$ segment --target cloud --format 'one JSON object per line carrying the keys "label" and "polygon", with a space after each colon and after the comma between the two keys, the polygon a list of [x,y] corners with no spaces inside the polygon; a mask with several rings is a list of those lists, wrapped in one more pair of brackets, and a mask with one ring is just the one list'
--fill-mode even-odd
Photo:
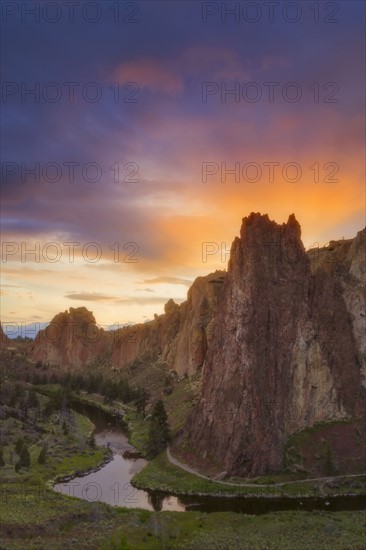
{"label": "cloud", "polygon": [[182,298],[178,298],[169,296],[157,296],[155,297],[123,297],[116,301],[116,303],[128,305],[155,305],[153,304],[163,305],[171,298],[177,303],[183,302]]}
{"label": "cloud", "polygon": [[156,277],[140,280],[142,281],[138,281],[139,284],[170,284],[183,285],[188,287],[192,285],[192,280],[185,279],[177,277],[167,276],[158,276],[160,277]]}
{"label": "cloud", "polygon": [[76,292],[65,295],[65,298],[74,300],[83,301],[114,301],[118,300],[118,297],[92,292]]}
{"label": "cloud", "polygon": [[[73,292],[64,296],[68,299],[86,302],[88,301],[99,302],[112,302],[116,304],[123,305],[152,305],[156,304],[163,305],[172,297],[168,296],[156,296],[140,297],[126,296],[120,297],[111,295],[101,294],[94,292]],[[172,299],[178,303],[183,300],[179,298],[174,298]]]}
{"label": "cloud", "polygon": [[178,66],[181,72],[188,74],[197,76],[201,79],[222,80],[228,79],[229,80],[233,79],[242,81],[250,79],[250,74],[247,63],[244,59],[235,49],[216,45],[198,44],[185,49],[178,61]]}
{"label": "cloud", "polygon": [[114,76],[118,81],[123,83],[132,82],[137,84],[139,88],[146,88],[155,94],[161,92],[170,96],[175,96],[183,92],[184,88],[184,82],[182,76],[168,68],[164,63],[157,59],[140,59],[142,60],[121,63],[114,72]]}
{"label": "cloud", "polygon": [[145,289],[135,289],[136,292],[145,292],[143,291],[147,292],[154,293],[156,292],[152,289],[148,288],[143,288]]}

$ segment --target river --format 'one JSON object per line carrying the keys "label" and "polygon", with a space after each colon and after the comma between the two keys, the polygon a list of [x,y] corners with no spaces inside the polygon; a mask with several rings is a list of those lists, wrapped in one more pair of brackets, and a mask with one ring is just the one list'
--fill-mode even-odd
{"label": "river", "polygon": [[67,495],[85,499],[91,502],[100,501],[116,506],[131,508],[140,508],[152,511],[179,511],[198,510],[204,512],[230,511],[249,514],[261,514],[273,511],[290,510],[329,510],[333,511],[346,510],[356,510],[365,508],[365,496],[347,496],[320,498],[247,498],[239,497],[231,498],[188,496],[176,496],[169,494],[138,490],[131,485],[131,478],[148,463],[145,459],[124,458],[122,455],[124,451],[131,448],[122,423],[117,421],[96,407],[76,403],[72,405],[76,411],[88,417],[95,425],[95,441],[97,445],[110,447],[113,452],[112,460],[99,469],[84,476],[76,477],[66,483],[59,483],[54,486],[55,490]]}

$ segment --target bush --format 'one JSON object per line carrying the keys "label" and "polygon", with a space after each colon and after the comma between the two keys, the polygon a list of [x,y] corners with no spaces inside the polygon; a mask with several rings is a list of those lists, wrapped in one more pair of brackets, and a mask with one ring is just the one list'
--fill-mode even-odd
{"label": "bush", "polygon": [[91,434],[88,440],[89,446],[94,449],[96,446],[95,439],[93,434]]}

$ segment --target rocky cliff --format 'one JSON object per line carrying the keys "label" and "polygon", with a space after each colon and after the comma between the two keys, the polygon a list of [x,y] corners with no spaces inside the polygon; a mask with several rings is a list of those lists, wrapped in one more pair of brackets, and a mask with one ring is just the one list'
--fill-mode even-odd
{"label": "rocky cliff", "polygon": [[146,323],[125,327],[113,332],[107,333],[97,326],[93,314],[85,308],[70,308],[69,312],[60,313],[54,317],[47,329],[40,331],[34,343],[31,359],[47,364],[68,368],[78,369],[96,360],[107,352],[111,352],[111,364],[117,371],[136,360],[145,360],[156,363],[166,363],[171,370],[175,370],[179,375],[192,374],[203,365],[212,334],[212,325],[217,309],[217,301],[225,275],[225,271],[216,271],[215,273],[196,279],[188,291],[187,301],[179,305],[170,299],[165,306],[165,313]]}
{"label": "rocky cliff", "polygon": [[223,271],[218,271],[205,277],[198,277],[189,289],[187,301],[178,306],[172,299],[165,306],[165,314],[156,317],[153,321],[117,331],[114,338],[112,362],[115,367],[122,368],[129,363],[143,356],[149,356],[150,360],[166,363],[170,369],[175,370],[179,375],[192,374],[202,366],[212,337],[212,324],[217,311],[217,302],[225,275]]}
{"label": "rocky cliff", "polygon": [[33,361],[40,362],[65,369],[77,369],[82,368],[110,349],[111,341],[110,335],[106,333],[103,329],[99,328],[92,313],[84,307],[74,308],[71,307],[68,311],[63,312],[56,315],[45,329],[40,331],[35,339],[31,354]]}
{"label": "rocky cliff", "polygon": [[190,449],[204,463],[214,463],[231,475],[252,476],[280,470],[283,466],[285,444],[289,436],[298,430],[323,420],[347,418],[362,415],[365,409],[365,331],[365,229],[354,240],[330,244],[324,249],[316,249],[307,254],[300,239],[300,227],[294,216],[290,216],[286,224],[278,225],[266,216],[252,214],[243,220],[240,235],[232,244],[228,270],[219,299],[211,343],[203,367],[201,400],[187,422],[180,444],[181,448]]}

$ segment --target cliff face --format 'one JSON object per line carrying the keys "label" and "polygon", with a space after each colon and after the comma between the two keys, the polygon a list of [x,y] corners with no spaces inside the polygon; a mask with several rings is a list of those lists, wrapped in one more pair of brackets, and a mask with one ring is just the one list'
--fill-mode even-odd
{"label": "cliff face", "polygon": [[83,367],[102,354],[110,348],[110,338],[104,330],[99,328],[92,313],[84,307],[76,308],[71,308],[67,311],[56,315],[46,329],[40,331],[35,339],[31,353],[32,359],[47,364],[57,366],[66,369],[78,369]]}
{"label": "cliff face", "polygon": [[292,215],[286,224],[280,225],[257,213],[243,219],[240,237],[233,241],[228,272],[219,301],[212,342],[206,357],[202,379],[202,398],[186,424],[183,439],[201,460],[213,460],[231,475],[256,475],[282,469],[285,443],[291,433],[322,420],[347,418],[364,413],[365,393],[361,383],[365,365],[365,348],[361,334],[365,318],[364,276],[365,268],[362,256],[364,231],[352,241],[334,247],[333,265],[324,269],[324,249],[306,255],[300,237],[300,226]]}
{"label": "cliff face", "polygon": [[165,306],[165,313],[146,323],[123,328],[108,334],[97,326],[93,314],[85,308],[72,308],[68,311],[56,315],[47,329],[39,332],[33,346],[32,359],[64,368],[78,369],[97,359],[107,351],[111,352],[113,367],[118,370],[123,368],[131,362],[145,358],[155,362],[163,362],[180,375],[191,374],[202,366],[210,343],[212,322],[216,314],[217,300],[226,273],[218,271],[205,277],[197,277],[188,292],[187,301],[179,306],[170,299]]}
{"label": "cliff face", "polygon": [[118,330],[114,336],[112,362],[116,368],[122,368],[132,361],[148,355],[153,360],[167,363],[170,369],[175,370],[179,375],[192,374],[203,365],[212,334],[211,326],[217,311],[217,300],[224,280],[225,272],[218,271],[205,277],[198,277],[189,289],[187,301],[180,305],[175,304],[173,300],[169,300],[165,307],[165,314],[156,317],[153,321]]}

